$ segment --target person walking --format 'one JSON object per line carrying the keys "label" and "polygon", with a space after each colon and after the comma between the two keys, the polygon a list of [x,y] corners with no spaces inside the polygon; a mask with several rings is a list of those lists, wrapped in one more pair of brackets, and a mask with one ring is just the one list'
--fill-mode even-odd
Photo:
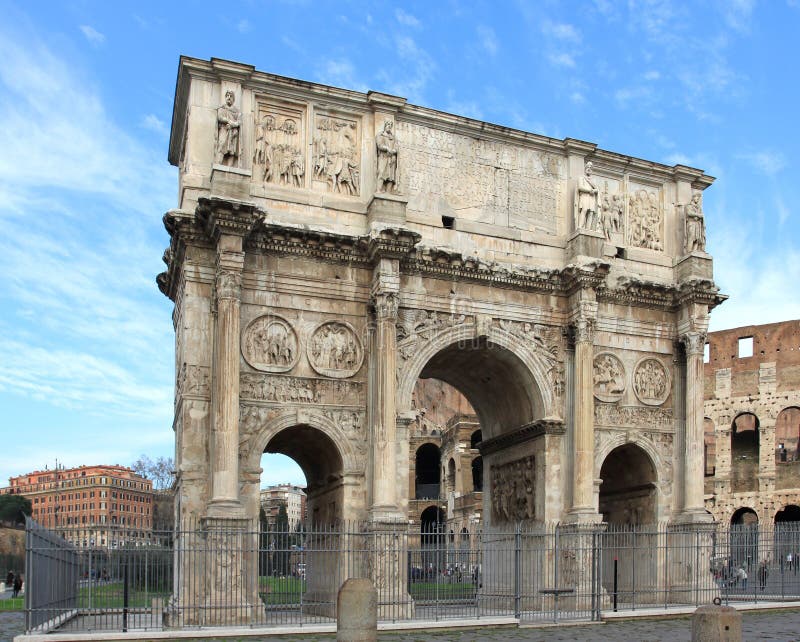
{"label": "person walking", "polygon": [[742,590],[747,590],[747,585],[748,575],[743,565],[739,567],[736,576],[737,580],[737,584],[741,583]]}
{"label": "person walking", "polygon": [[14,598],[18,597],[18,596],[21,591],[23,583],[21,575],[17,574],[14,578],[13,583],[13,592],[12,597]]}
{"label": "person walking", "polygon": [[14,571],[10,570],[9,569],[7,576],[6,575],[5,585],[7,589],[9,589],[13,586],[14,576],[15,576]]}
{"label": "person walking", "polygon": [[768,566],[766,558],[765,560],[762,560],[759,566],[758,573],[759,587],[762,593],[764,592],[766,587],[768,576]]}

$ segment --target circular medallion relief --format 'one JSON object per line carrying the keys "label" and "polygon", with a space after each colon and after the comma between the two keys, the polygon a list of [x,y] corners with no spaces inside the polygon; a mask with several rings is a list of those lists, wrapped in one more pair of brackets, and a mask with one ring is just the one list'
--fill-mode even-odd
{"label": "circular medallion relief", "polygon": [[660,360],[653,358],[644,358],[638,362],[634,370],[633,385],[634,392],[639,400],[646,405],[661,405],[666,400],[670,393],[670,373]]}
{"label": "circular medallion relief", "polygon": [[626,387],[625,370],[621,360],[611,353],[600,353],[594,358],[593,379],[593,394],[599,400],[605,402],[615,402],[622,398]]}
{"label": "circular medallion relief", "polygon": [[256,318],[248,324],[242,336],[242,352],[247,362],[257,370],[268,372],[287,372],[295,366],[299,357],[298,342],[297,335],[288,321],[278,315],[268,314]]}
{"label": "circular medallion relief", "polygon": [[356,332],[352,326],[345,322],[334,321],[321,323],[312,333],[307,346],[307,354],[309,362],[315,371],[322,375],[335,378],[348,378],[356,374],[361,367],[364,357],[363,348]]}

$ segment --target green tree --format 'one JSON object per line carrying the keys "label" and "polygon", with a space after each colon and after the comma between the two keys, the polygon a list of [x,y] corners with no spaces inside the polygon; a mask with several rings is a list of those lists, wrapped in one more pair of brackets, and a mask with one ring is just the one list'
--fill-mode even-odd
{"label": "green tree", "polygon": [[276,573],[282,576],[289,575],[289,570],[290,548],[294,538],[290,530],[286,503],[280,502],[278,512],[276,518],[274,538],[275,538],[274,566]]}
{"label": "green tree", "polygon": [[32,513],[32,505],[30,500],[22,495],[12,494],[0,495],[0,521],[13,524],[20,524],[25,522],[25,515],[30,516]]}

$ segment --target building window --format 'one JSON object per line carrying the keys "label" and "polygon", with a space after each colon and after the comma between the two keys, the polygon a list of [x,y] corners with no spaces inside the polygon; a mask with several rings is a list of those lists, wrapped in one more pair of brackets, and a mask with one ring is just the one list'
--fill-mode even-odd
{"label": "building window", "polygon": [[707,341],[704,346],[703,359],[703,363],[710,363],[710,345]]}
{"label": "building window", "polygon": [[738,357],[741,358],[753,357],[753,336],[747,337],[740,337],[738,340]]}

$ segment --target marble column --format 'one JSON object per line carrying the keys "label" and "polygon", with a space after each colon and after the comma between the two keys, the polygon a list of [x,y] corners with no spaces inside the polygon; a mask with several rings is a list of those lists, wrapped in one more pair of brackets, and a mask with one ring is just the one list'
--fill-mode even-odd
{"label": "marble column", "polygon": [[593,396],[594,318],[582,314],[576,319],[575,328],[574,372],[574,386],[572,398],[574,402],[573,467],[573,493],[570,513],[577,516],[584,515],[596,515],[597,511],[594,505],[594,404]]}
{"label": "marble column", "polygon": [[684,477],[683,484],[684,492],[683,513],[688,514],[705,515],[704,500],[704,400],[703,379],[704,373],[703,354],[706,336],[704,332],[688,332],[681,337],[686,352],[686,370],[685,403]]}
{"label": "marble column", "polygon": [[371,516],[374,521],[394,520],[399,516],[397,479],[396,412],[396,326],[398,306],[398,298],[396,292],[379,290],[373,293],[373,302],[375,313],[375,330],[372,357],[372,382],[373,386],[372,433],[373,459]]}
{"label": "marble column", "polygon": [[239,495],[239,354],[241,277],[244,259],[241,236],[223,234],[218,241],[215,289],[216,319],[214,360],[213,367],[213,449],[211,479],[211,499],[209,503],[209,517],[244,517]]}

